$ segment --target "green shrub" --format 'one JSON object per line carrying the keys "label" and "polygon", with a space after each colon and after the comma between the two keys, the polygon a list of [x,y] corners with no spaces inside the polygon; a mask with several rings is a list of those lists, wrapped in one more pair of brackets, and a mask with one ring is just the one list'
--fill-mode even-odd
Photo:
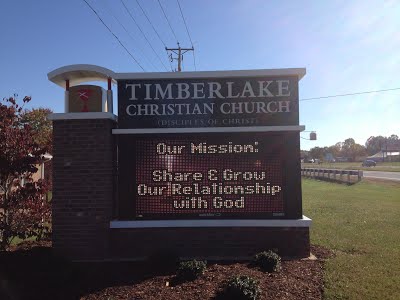
{"label": "green shrub", "polygon": [[259,284],[256,280],[251,277],[247,276],[237,276],[229,279],[224,285],[222,289],[218,294],[217,299],[242,300],[255,300],[259,298],[260,292]]}
{"label": "green shrub", "polygon": [[261,269],[262,271],[267,272],[275,272],[279,271],[281,263],[281,259],[279,255],[274,252],[270,250],[266,251],[256,254],[253,263]]}
{"label": "green shrub", "polygon": [[195,279],[202,275],[205,272],[206,268],[206,261],[203,261],[192,260],[188,261],[182,262],[179,265],[177,272],[177,276],[176,276],[179,281],[190,281]]}

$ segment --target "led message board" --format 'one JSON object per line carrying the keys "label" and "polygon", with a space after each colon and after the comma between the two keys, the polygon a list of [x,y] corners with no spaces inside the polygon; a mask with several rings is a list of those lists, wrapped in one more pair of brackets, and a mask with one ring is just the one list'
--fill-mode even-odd
{"label": "led message board", "polygon": [[160,219],[165,218],[237,218],[245,216],[253,218],[290,218],[297,214],[300,191],[296,178],[298,169],[292,147],[297,145],[292,142],[297,133],[254,133],[250,135],[246,133],[215,134],[170,134],[160,137],[152,135],[139,135],[134,137],[120,136],[121,142],[124,146],[120,151],[120,158],[123,162],[119,169],[124,176],[120,178],[121,213],[128,218]]}

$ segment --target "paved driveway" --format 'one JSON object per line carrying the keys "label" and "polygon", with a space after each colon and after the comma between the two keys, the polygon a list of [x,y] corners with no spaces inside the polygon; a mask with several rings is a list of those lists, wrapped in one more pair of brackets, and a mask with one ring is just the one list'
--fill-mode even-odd
{"label": "paved driveway", "polygon": [[373,178],[384,179],[389,180],[400,181],[400,172],[392,172],[374,171],[363,171],[363,177],[369,178]]}

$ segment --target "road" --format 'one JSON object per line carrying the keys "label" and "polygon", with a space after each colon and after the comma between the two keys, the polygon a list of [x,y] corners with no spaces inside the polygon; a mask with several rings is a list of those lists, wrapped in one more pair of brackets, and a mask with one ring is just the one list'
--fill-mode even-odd
{"label": "road", "polygon": [[374,171],[363,171],[363,177],[368,178],[373,178],[384,179],[389,180],[400,181],[400,172],[392,172]]}

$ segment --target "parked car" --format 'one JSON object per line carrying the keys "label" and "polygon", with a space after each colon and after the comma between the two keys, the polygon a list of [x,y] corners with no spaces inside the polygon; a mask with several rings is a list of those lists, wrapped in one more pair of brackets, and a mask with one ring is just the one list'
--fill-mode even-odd
{"label": "parked car", "polygon": [[376,162],[373,160],[365,160],[364,162],[363,160],[362,166],[365,167],[369,167],[376,166]]}

